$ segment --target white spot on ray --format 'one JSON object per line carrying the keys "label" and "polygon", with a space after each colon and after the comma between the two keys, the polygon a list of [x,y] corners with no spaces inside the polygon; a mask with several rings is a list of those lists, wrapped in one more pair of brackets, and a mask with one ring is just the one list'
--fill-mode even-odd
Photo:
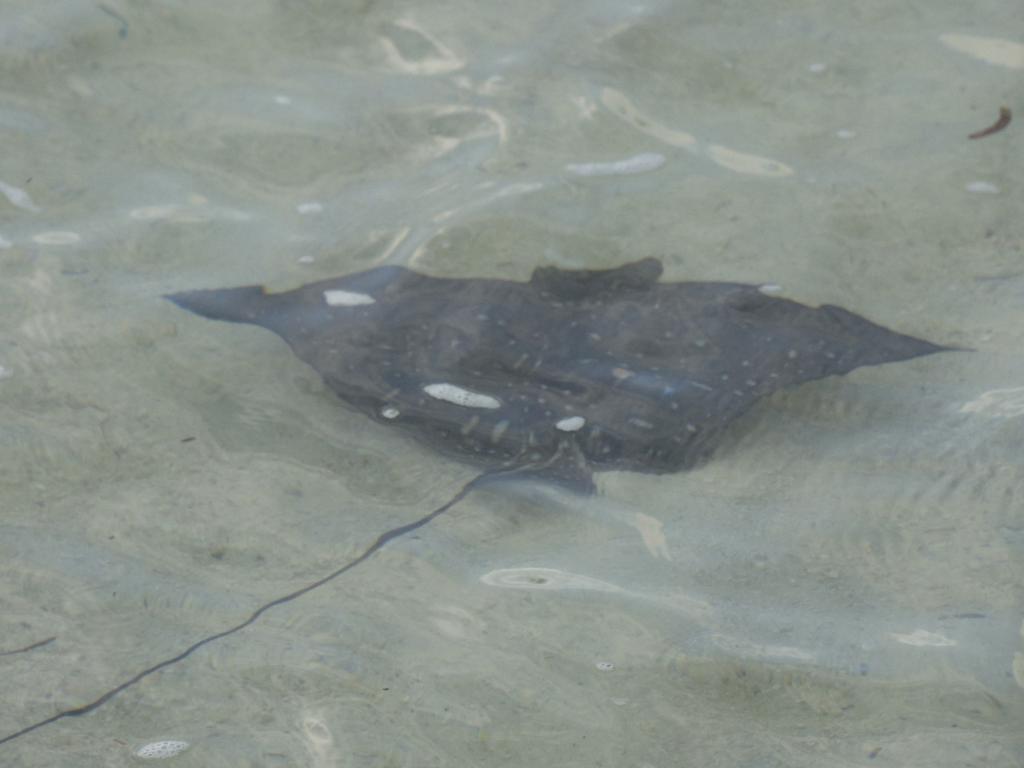
{"label": "white spot on ray", "polygon": [[423,387],[424,391],[430,396],[440,400],[464,407],[492,409],[498,409],[501,405],[500,401],[489,395],[470,391],[456,385],[448,383],[434,383]]}
{"label": "white spot on ray", "polygon": [[354,306],[374,304],[377,301],[373,297],[367,294],[342,290],[327,290],[323,292],[326,303],[330,306]]}
{"label": "white spot on ray", "polygon": [[582,416],[571,416],[560,420],[555,424],[555,428],[565,432],[575,432],[579,430],[585,425],[586,421]]}
{"label": "white spot on ray", "polygon": [[397,408],[389,406],[381,410],[380,415],[384,418],[391,420],[396,418],[400,415],[400,411]]}

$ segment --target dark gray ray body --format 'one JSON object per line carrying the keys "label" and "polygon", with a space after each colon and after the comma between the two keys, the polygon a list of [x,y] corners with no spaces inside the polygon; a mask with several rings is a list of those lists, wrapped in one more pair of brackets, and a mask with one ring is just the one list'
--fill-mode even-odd
{"label": "dark gray ray body", "polygon": [[706,455],[720,431],[758,399],[781,388],[870,365],[908,359],[947,348],[888,330],[837,306],[812,307],[763,294],[757,286],[710,282],[659,282],[661,263],[649,258],[608,271],[537,269],[526,283],[505,280],[433,278],[395,265],[310,284],[291,291],[268,295],[261,287],[193,291],[169,296],[176,304],[209,318],[260,325],[280,335],[302,360],[314,367],[338,396],[379,422],[405,429],[435,450],[492,470],[520,468],[589,490],[593,471],[616,469],[661,473],[690,467]]}

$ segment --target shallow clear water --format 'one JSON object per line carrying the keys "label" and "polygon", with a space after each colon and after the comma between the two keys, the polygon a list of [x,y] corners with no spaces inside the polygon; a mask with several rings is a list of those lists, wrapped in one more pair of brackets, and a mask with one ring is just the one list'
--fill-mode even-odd
{"label": "shallow clear water", "polygon": [[448,500],[474,473],[350,412],[269,332],[195,319],[159,297],[168,291],[256,283],[282,288],[390,262],[438,275],[527,278],[535,266],[606,267],[649,255],[663,259],[667,278],[776,283],[790,299],[838,304],[906,333],[975,350],[860,371],[771,397],[737,424],[713,461],[696,471],[664,476],[606,473],[592,499],[545,488],[497,487],[481,491],[363,566],[133,685],[86,715],[64,718],[0,746],[2,766],[128,765],[139,746],[165,739],[189,742],[173,766],[582,765],[1024,765],[1024,468],[1024,271],[1020,125],[971,141],[1006,106],[1021,112],[1024,30],[1016,3],[699,3],[693,2],[375,3],[368,0],[133,4],[7,1],[0,10],[0,588],[0,737],[80,705],[338,567],[384,532]]}

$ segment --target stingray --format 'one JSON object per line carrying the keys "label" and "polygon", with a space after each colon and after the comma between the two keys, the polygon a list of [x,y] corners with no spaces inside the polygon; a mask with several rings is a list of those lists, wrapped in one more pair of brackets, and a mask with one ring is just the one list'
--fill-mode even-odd
{"label": "stingray", "polygon": [[301,360],[313,367],[338,397],[379,423],[400,429],[436,451],[492,472],[527,474],[587,493],[593,491],[592,473],[605,470],[663,473],[689,468],[705,459],[724,429],[759,399],[779,389],[865,366],[912,358],[944,350],[941,346],[889,330],[831,304],[815,308],[766,294],[759,286],[717,282],[660,282],[662,264],[650,258],[607,270],[536,269],[529,281],[432,277],[398,266],[386,266],[273,294],[258,286],[179,293],[167,297],[180,306],[206,318],[258,325],[282,337]]}
{"label": "stingray", "polygon": [[436,278],[398,266],[384,266],[274,294],[258,286],[179,292],[166,297],[179,306],[205,318],[261,326],[280,336],[300,359],[312,367],[340,399],[378,423],[400,430],[433,450],[479,468],[480,472],[443,505],[414,521],[382,533],[364,552],[319,580],[262,605],[241,623],[198,641],[175,656],[152,665],[86,705],[61,712],[0,740],[0,744],[60,719],[89,713],[128,687],[206,645],[251,625],[268,609],[295,599],[360,565],[388,543],[427,524],[488,480],[519,476],[558,484],[583,494],[594,493],[593,473],[612,469],[661,474],[690,468],[707,459],[723,431],[758,400],[776,391],[864,366],[903,360],[952,349],[890,330],[833,304],[814,308],[767,293],[761,286],[721,282],[661,282],[662,263],[646,259],[608,270],[535,269],[528,282],[475,278]]}

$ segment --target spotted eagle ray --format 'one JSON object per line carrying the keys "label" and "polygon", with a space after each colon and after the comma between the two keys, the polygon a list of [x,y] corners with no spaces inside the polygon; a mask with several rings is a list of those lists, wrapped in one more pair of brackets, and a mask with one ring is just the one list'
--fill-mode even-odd
{"label": "spotted eagle ray", "polygon": [[399,428],[437,451],[482,469],[447,502],[417,520],[385,532],[355,558],[319,580],[262,605],[241,623],[198,641],[175,656],[153,664],[86,705],[65,710],[0,739],[0,745],[65,717],[87,714],[146,677],[189,656],[199,648],[249,626],[270,608],[293,600],[363,563],[389,542],[429,523],[486,480],[512,476],[531,477],[592,494],[594,472],[606,470],[665,473],[692,467],[707,458],[724,429],[761,398],[780,389],[851,370],[953,349],[886,329],[836,305],[813,307],[766,294],[761,286],[720,282],[659,282],[663,265],[654,258],[606,270],[535,269],[527,283],[496,279],[431,277],[399,266],[385,266],[272,294],[260,286],[182,292],[166,297],[179,306],[207,318],[262,326],[283,338],[299,358],[315,369],[339,398],[381,424]]}
{"label": "spotted eagle ray", "polygon": [[206,318],[259,325],[283,337],[298,357],[315,369],[339,397],[379,423],[400,428],[434,450],[492,471],[537,476],[590,493],[593,472],[612,469],[662,473],[691,467],[705,457],[721,431],[760,398],[779,389],[864,366],[917,357],[947,348],[888,330],[837,306],[814,308],[765,294],[758,286],[710,282],[659,283],[663,265],[654,258],[607,270],[536,269],[527,283],[495,279],[435,278],[398,266],[386,266],[273,294],[258,286],[179,293],[167,297],[180,306]]}

